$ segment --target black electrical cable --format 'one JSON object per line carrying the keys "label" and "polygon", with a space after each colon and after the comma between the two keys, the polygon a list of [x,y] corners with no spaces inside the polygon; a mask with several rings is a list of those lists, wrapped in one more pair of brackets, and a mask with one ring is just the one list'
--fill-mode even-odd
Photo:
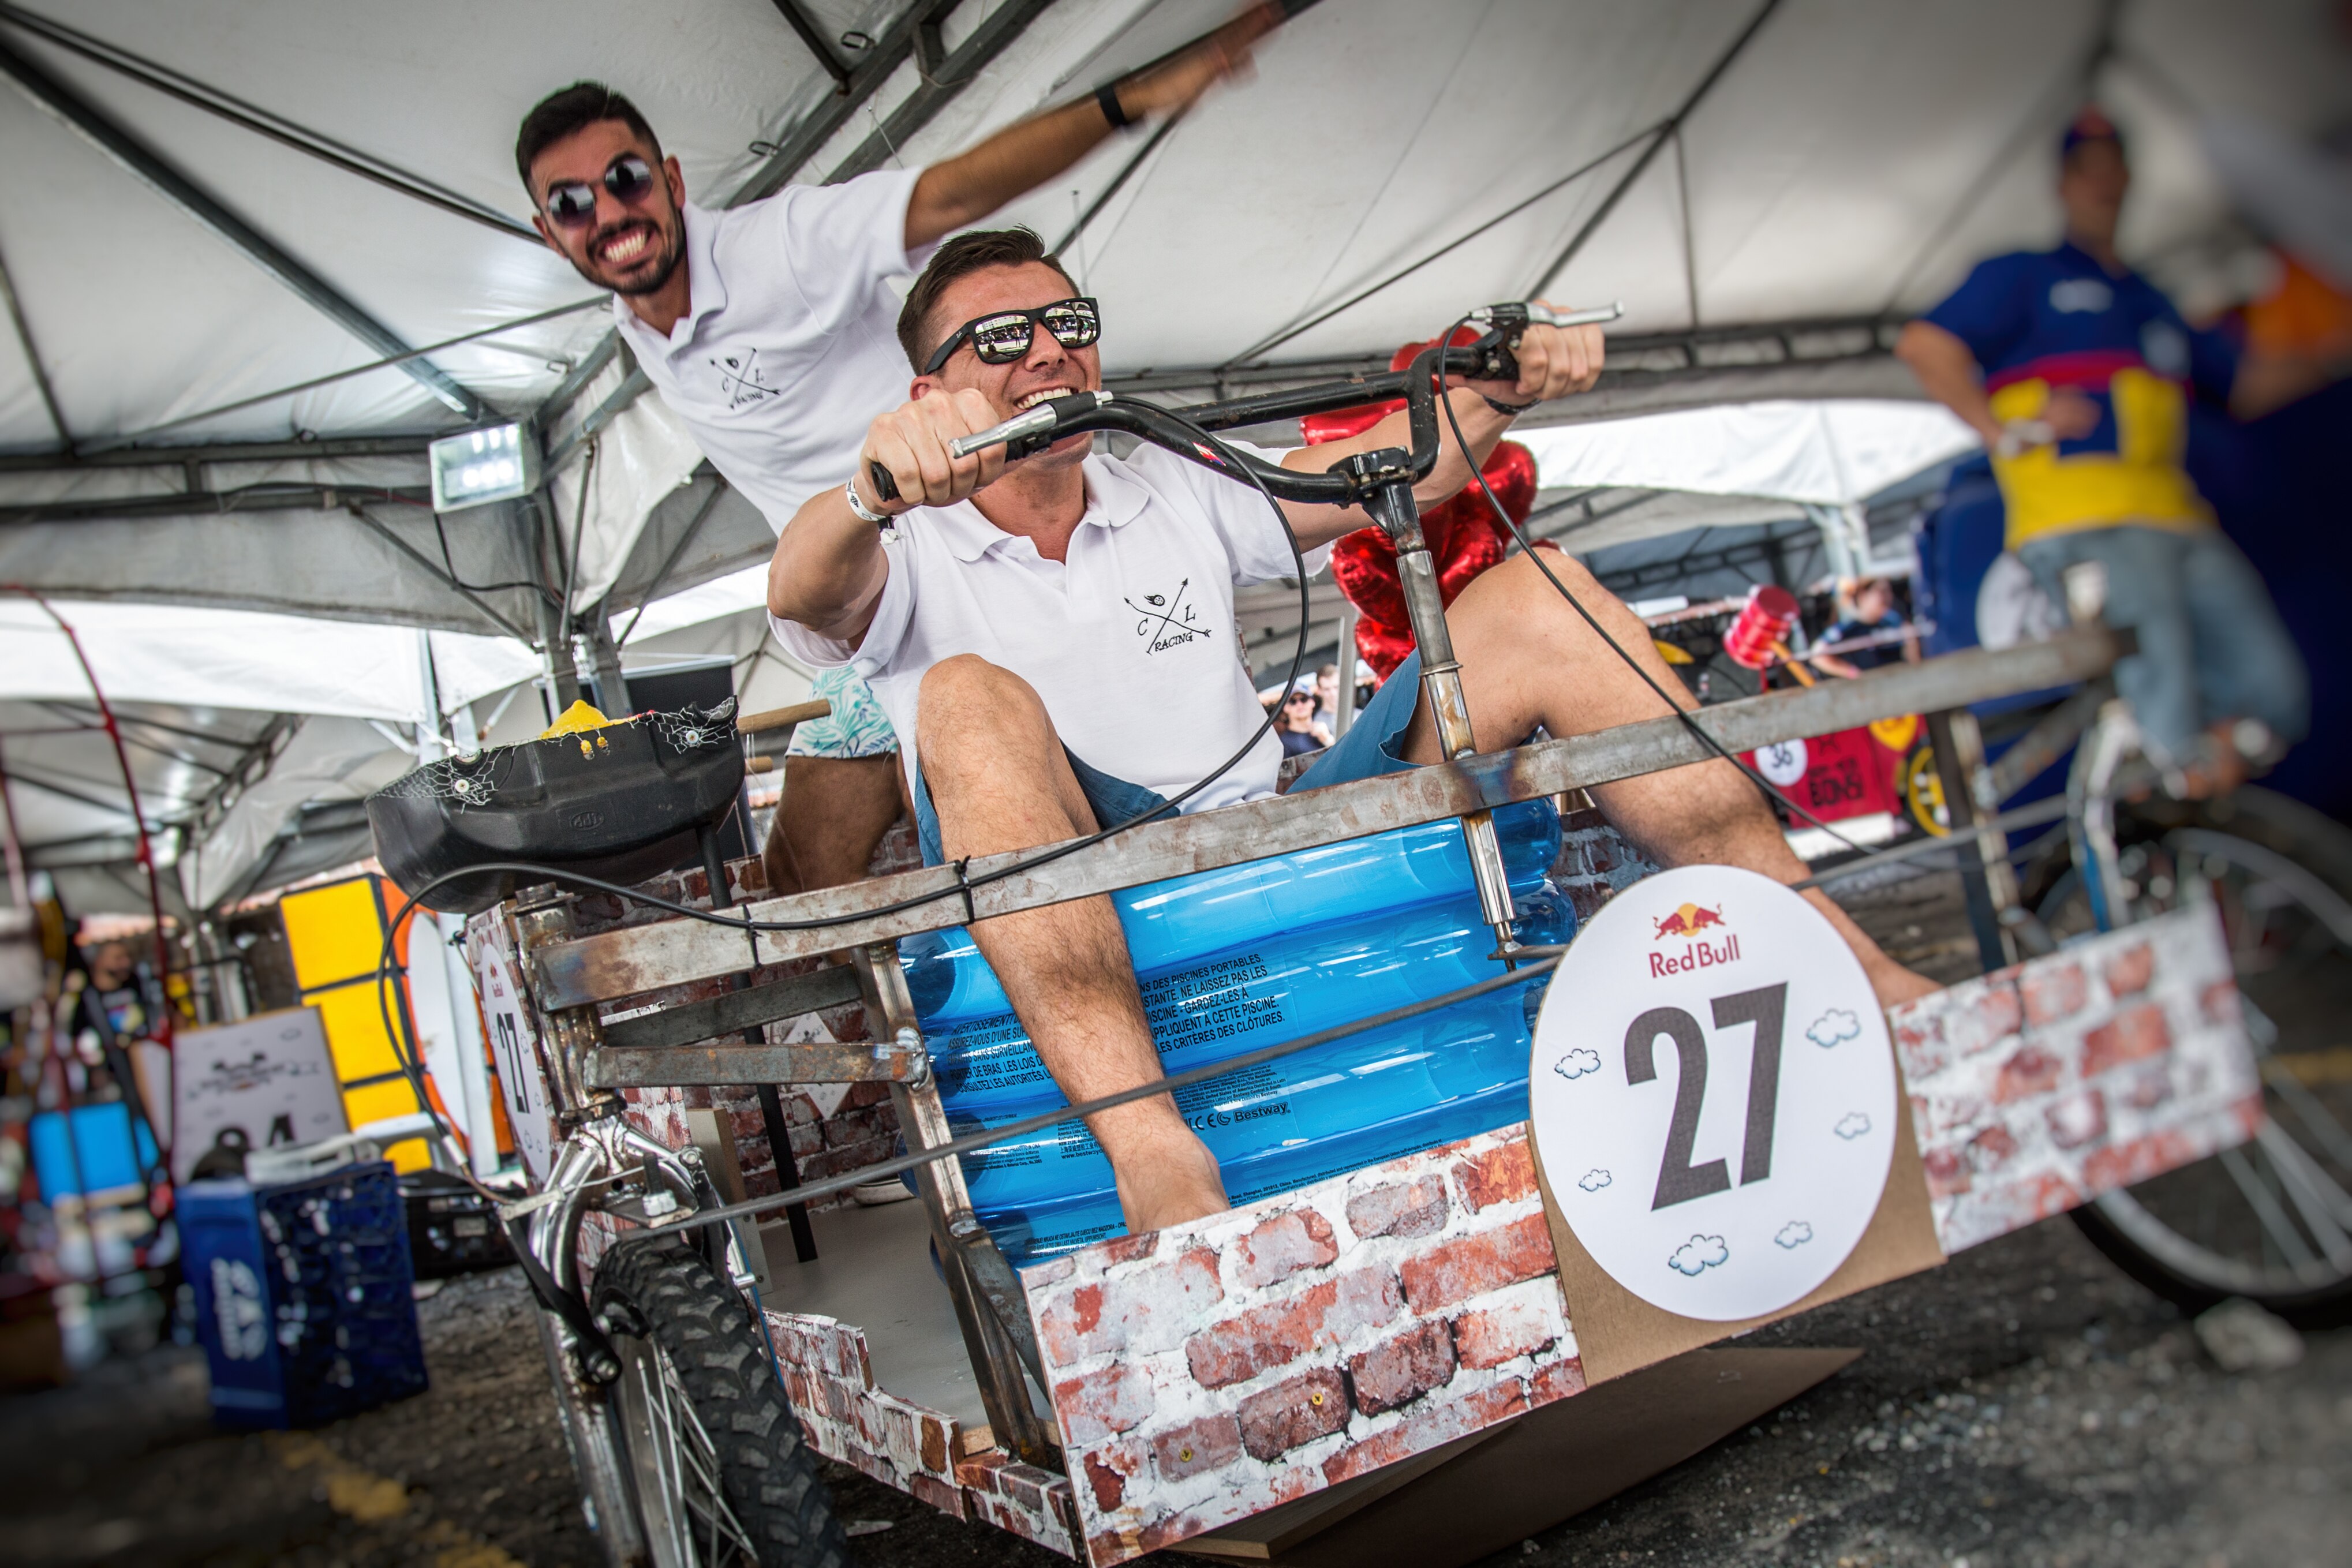
{"label": "black electrical cable", "polygon": [[[1713,752],[1738,768],[1769,800],[1776,800],[1849,849],[1861,852],[1863,848],[1790,800],[1739,758],[1727,749],[1654,679],[1554,574],[1493,491],[1477,463],[1471,460],[1471,451],[1446,392],[1444,361],[1442,351],[1437,360],[1437,399],[1478,487],[1499,521],[1554,589],[1614,653],[1654,693],[1685,728]],[[1439,340],[1441,349],[1451,343],[1454,334],[1472,319],[1466,315],[1449,327]]]}

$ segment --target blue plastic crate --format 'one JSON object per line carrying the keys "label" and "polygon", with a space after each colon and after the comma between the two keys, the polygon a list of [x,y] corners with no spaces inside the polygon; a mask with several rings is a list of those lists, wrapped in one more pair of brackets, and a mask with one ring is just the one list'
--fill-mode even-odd
{"label": "blue plastic crate", "polygon": [[392,1166],[377,1161],[283,1185],[256,1187],[242,1180],[194,1182],[180,1189],[177,1209],[188,1279],[194,1288],[198,1332],[210,1361],[214,1416],[220,1425],[243,1427],[313,1427],[422,1391],[427,1382],[415,1309],[404,1204]]}

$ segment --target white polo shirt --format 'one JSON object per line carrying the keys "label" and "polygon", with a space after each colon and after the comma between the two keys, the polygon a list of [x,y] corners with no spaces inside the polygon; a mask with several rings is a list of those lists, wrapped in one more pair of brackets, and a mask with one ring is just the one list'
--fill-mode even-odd
{"label": "white polo shirt", "polygon": [[[1225,761],[1265,719],[1236,639],[1233,588],[1291,577],[1298,570],[1284,526],[1259,491],[1146,444],[1124,460],[1096,455],[1084,459],[1087,507],[1062,563],[1043,559],[1029,539],[1000,531],[970,502],[906,513],[885,545],[888,577],[868,632],[856,649],[772,616],[775,634],[794,655],[815,665],[848,664],[870,683],[914,767],[920,681],[932,665],[956,654],[973,653],[1020,675],[1036,690],[1066,747],[1091,767],[1171,799]],[[1283,748],[1269,731],[1241,764],[1182,808],[1189,812],[1273,795]],[[1328,545],[1306,555],[1310,575],[1328,555]]]}
{"label": "white polo shirt", "polygon": [[753,502],[779,533],[808,497],[848,479],[871,420],[906,401],[912,374],[895,332],[902,300],[887,280],[920,269],[929,247],[909,254],[904,243],[906,212],[920,170],[875,172],[835,186],[791,186],[761,201],[716,213],[687,204],[682,211],[691,309],[664,336],[648,328],[617,295],[613,307],[617,328],[653,384],[730,484]]}

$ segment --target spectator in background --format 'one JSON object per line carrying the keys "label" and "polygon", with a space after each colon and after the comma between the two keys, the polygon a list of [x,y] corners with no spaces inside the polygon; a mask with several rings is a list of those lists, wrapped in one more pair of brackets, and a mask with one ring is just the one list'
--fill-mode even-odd
{"label": "spectator in background", "polygon": [[1337,664],[1325,664],[1318,668],[1314,678],[1314,691],[1317,701],[1315,720],[1328,733],[1336,733],[1338,717],[1338,701],[1339,672]]}
{"label": "spectator in background", "polygon": [[2268,760],[2305,735],[2308,714],[2307,673],[2259,577],[2226,537],[2183,465],[2192,394],[2249,416],[2272,403],[2274,377],[2241,373],[2235,352],[2214,333],[2191,333],[2166,296],[2119,260],[2114,240],[2130,175],[2120,132],[2098,109],[2084,109],[2062,139],[2058,191],[2065,214],[2066,237],[2054,251],[2014,253],[1982,262],[1953,295],[1905,329],[1895,350],[1928,393],[1976,429],[1990,453],[2007,512],[2007,544],[2056,603],[2065,604],[2064,573],[2085,563],[2104,570],[2106,622],[2137,632],[2138,653],[2117,663],[2115,677],[2139,724],[2144,747],[2184,795],[2223,793],[2244,777],[2248,760]]}
{"label": "spectator in background", "polygon": [[1304,679],[1286,694],[1275,726],[1286,758],[1328,747],[1332,739],[1331,733],[1317,717],[1317,689]]}
{"label": "spectator in background", "polygon": [[1885,578],[1862,578],[1841,581],[1837,594],[1838,620],[1823,632],[1821,643],[1830,645],[1878,634],[1906,632],[1899,641],[1890,641],[1841,653],[1815,653],[1807,660],[1813,667],[1838,677],[1850,678],[1894,662],[1918,662],[1920,652],[1916,637],[1907,632],[1907,622],[1897,606],[1894,585]]}

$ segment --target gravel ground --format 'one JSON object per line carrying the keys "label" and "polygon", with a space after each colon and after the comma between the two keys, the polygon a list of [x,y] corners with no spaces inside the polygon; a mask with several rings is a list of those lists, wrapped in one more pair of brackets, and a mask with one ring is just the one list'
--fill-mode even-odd
{"label": "gravel ground", "polygon": [[[2067,1221],[2058,1219],[1963,1254],[1946,1267],[1763,1330],[1746,1343],[1864,1346],[1863,1360],[1757,1426],[1660,1477],[1491,1561],[1496,1563],[1810,1564],[1826,1568],[2333,1568],[2352,1559],[2352,1329],[2308,1336],[2304,1364],[2287,1372],[2237,1376],[2216,1369],[2180,1315],[2115,1270]],[[73,1388],[0,1402],[0,1563],[380,1565],[429,1561],[440,1568],[591,1564],[601,1561],[583,1521],[520,1276],[507,1270],[456,1281],[419,1305],[433,1384],[420,1397],[309,1434],[226,1437],[208,1425],[201,1356],[171,1348],[100,1368]],[[827,1467],[841,1514],[882,1528],[855,1542],[865,1564],[1055,1564],[1067,1561],[983,1527],[962,1527],[849,1470]],[[1954,881],[1940,876],[1840,893],[1897,956],[1948,980],[1976,971],[1972,950],[1955,945]]]}

